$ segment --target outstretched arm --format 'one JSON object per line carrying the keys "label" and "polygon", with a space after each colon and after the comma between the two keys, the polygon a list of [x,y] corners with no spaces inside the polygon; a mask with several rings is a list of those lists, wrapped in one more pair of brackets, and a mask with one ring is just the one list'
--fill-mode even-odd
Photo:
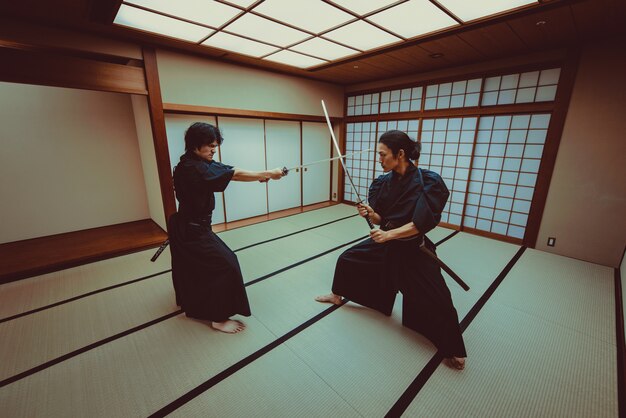
{"label": "outstretched arm", "polygon": [[231,180],[238,181],[248,182],[253,181],[258,181],[265,182],[271,179],[273,180],[277,180],[283,177],[283,171],[279,168],[271,170],[261,171],[251,171],[235,168],[234,174]]}

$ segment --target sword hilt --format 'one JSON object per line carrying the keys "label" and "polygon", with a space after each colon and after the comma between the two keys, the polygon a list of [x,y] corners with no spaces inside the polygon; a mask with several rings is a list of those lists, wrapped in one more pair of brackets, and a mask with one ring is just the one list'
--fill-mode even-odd
{"label": "sword hilt", "polygon": [[151,262],[155,262],[156,260],[165,249],[169,243],[169,241],[167,238],[161,245],[151,259]]}
{"label": "sword hilt", "polygon": [[283,176],[284,176],[288,175],[289,171],[289,169],[285,167],[283,167],[282,170]]}
{"label": "sword hilt", "polygon": [[[368,224],[368,225],[370,229],[374,229],[375,228],[374,225],[369,216],[369,212],[364,218]],[[357,204],[357,206],[360,205],[364,206],[363,203],[363,201],[359,201]]]}

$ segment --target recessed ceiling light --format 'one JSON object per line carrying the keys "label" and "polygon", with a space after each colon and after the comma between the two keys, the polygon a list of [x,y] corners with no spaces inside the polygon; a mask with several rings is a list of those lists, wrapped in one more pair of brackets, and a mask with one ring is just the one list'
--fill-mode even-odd
{"label": "recessed ceiling light", "polygon": [[429,55],[430,58],[434,58],[434,59],[443,57],[444,54],[442,53],[433,53]]}
{"label": "recessed ceiling light", "polygon": [[354,65],[353,67],[354,69],[358,69],[360,67],[358,65]]}

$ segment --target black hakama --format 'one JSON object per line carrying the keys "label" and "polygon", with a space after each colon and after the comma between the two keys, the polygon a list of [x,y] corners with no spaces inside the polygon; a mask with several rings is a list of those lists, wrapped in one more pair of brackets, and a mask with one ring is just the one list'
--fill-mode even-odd
{"label": "black hakama", "polygon": [[378,244],[370,238],[345,251],[338,259],[332,287],[333,292],[359,304],[375,309],[386,315],[391,315],[396,294],[400,290],[403,294],[402,321],[404,325],[429,338],[445,357],[467,357],[456,310],[453,305],[451,295],[437,263],[418,249],[423,237],[426,241],[426,246],[434,252],[435,246],[423,235],[438,224],[449,194],[448,190],[439,175],[431,171],[418,169],[411,164],[403,177],[393,171],[376,179],[370,187],[369,201],[371,206],[382,218],[381,229],[387,230],[396,228],[411,222],[415,224],[420,234],[412,239],[394,240]]}
{"label": "black hakama", "polygon": [[179,211],[170,217],[168,226],[172,260],[172,275],[177,304],[184,310],[187,316],[199,319],[221,322],[236,314],[247,316],[251,314],[240,268],[236,255],[211,229],[211,215],[215,205],[214,192],[223,191],[231,180],[234,173],[233,168],[215,161],[210,162],[203,160],[191,153],[185,153],[174,171],[174,181],[177,198],[179,202]]}

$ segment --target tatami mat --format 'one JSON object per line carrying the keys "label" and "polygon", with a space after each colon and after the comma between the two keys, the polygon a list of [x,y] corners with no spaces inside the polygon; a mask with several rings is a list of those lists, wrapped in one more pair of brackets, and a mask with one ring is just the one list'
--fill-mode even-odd
{"label": "tatami mat", "polygon": [[615,344],[615,317],[614,272],[611,268],[531,249],[527,250],[507,277],[506,286],[502,286],[494,299],[503,304],[594,338],[600,339],[611,344]]}
{"label": "tatami mat", "polygon": [[219,233],[220,238],[230,246],[234,250],[265,240],[276,238],[296,231],[317,226],[325,223],[334,221],[357,213],[356,209],[352,206],[344,204],[339,204],[328,207],[293,215],[243,227],[225,231]]}
{"label": "tatami mat", "polygon": [[228,336],[210,330],[206,323],[189,319],[181,315],[109,343],[14,383],[0,390],[0,405],[14,417],[145,417],[229,366],[274,340],[275,336],[253,318],[245,319],[248,326],[245,332]]}
{"label": "tatami mat", "polygon": [[0,319],[38,308],[102,288],[115,285],[170,269],[169,249],[167,249],[155,263],[149,262],[155,250],[148,250],[101,261],[0,285]]}
{"label": "tatami mat", "polygon": [[0,381],[93,343],[168,314],[177,310],[174,299],[171,274],[167,273],[150,280],[143,281],[97,294],[0,324],[0,335],[3,341],[19,342],[19,344],[0,344]]}
{"label": "tatami mat", "polygon": [[176,417],[280,417],[291,418],[300,417],[304,418],[317,417],[359,417],[360,415],[294,354],[285,347],[280,346],[185,405],[169,416]]}
{"label": "tatami mat", "polygon": [[[248,327],[244,333],[228,336],[211,330],[207,323],[178,315],[97,347],[0,388],[0,415],[10,417],[149,416],[329,308],[312,299],[330,290],[337,257],[350,245],[341,246],[368,233],[367,224],[358,216],[325,225],[321,224],[357,213],[352,206],[339,205],[219,233],[233,250],[315,226],[319,227],[237,252],[246,283],[296,264],[246,288],[254,316],[242,319]],[[528,249],[465,332],[469,366],[462,373],[440,365],[406,410],[405,417],[617,416],[615,348],[614,296],[606,278],[607,269]],[[257,416],[262,417],[384,416],[437,351],[427,339],[401,325],[401,294],[390,317],[352,303],[340,307],[179,407],[172,416],[225,417]],[[170,272],[160,276],[106,291],[0,324],[0,340],[13,342],[0,347],[0,380],[50,359],[177,310],[174,306]],[[80,294],[149,274],[146,269],[169,270],[169,253],[165,252],[156,264],[148,262],[153,250],[38,277],[0,286],[0,312],[11,315]],[[472,287],[467,293],[445,276],[461,321],[517,252],[518,246],[460,232],[437,248],[438,255]],[[427,235],[435,243],[454,231],[437,227]]]}
{"label": "tatami mat", "polygon": [[493,416],[520,417],[617,417],[617,384],[614,337],[615,327],[615,312],[609,313],[602,303],[614,310],[614,297],[610,288],[613,279],[609,268],[532,250],[527,250],[465,332],[466,343],[471,349],[466,370],[459,374],[440,365],[405,413],[406,417]]}
{"label": "tatami mat", "polygon": [[617,397],[615,355],[615,348],[610,345],[520,311],[490,301],[477,316],[464,335],[466,344],[472,348],[466,369],[461,374],[441,365],[422,389],[403,416],[408,417],[511,417],[577,417],[586,418],[617,417]]}

